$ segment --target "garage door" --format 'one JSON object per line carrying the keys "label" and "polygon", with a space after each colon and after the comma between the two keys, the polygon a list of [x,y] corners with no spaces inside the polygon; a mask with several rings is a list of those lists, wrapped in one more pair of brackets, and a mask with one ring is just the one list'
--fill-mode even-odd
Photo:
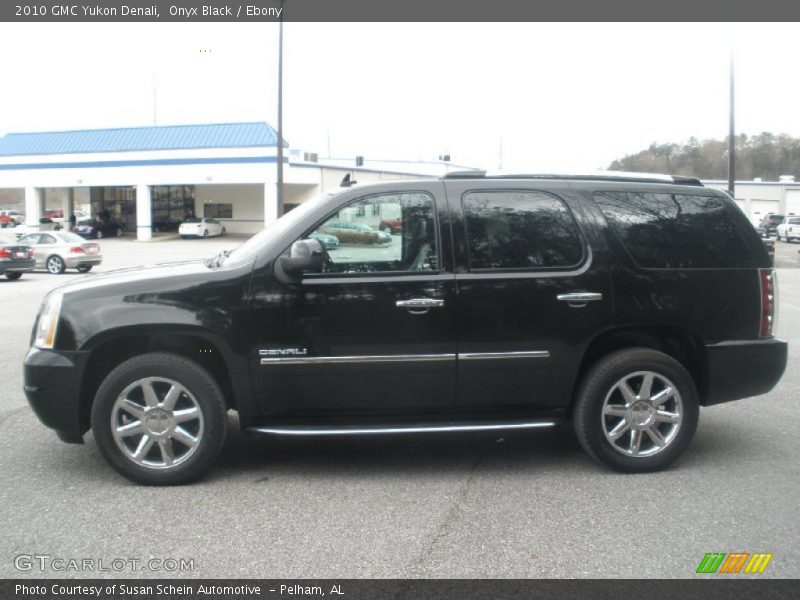
{"label": "garage door", "polygon": [[800,189],[796,189],[792,190],[786,190],[786,214],[789,215],[793,214],[796,215],[800,215]]}
{"label": "garage door", "polygon": [[750,217],[752,222],[757,223],[769,213],[779,213],[779,202],[776,200],[751,200]]}

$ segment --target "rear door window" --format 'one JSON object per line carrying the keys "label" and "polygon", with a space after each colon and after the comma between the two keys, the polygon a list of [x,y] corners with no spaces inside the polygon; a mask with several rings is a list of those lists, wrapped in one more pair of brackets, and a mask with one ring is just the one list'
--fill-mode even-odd
{"label": "rear door window", "polygon": [[594,198],[616,235],[639,266],[646,268],[684,269],[691,268],[725,268],[754,267],[755,263],[746,242],[731,216],[729,208],[722,198],[711,196],[637,192],[599,192],[594,194]]}
{"label": "rear door window", "polygon": [[567,269],[579,265],[583,256],[583,247],[578,228],[567,206],[557,197],[545,192],[508,190],[504,191],[467,192],[462,199],[465,216],[469,249],[469,263],[471,271],[521,269]]}

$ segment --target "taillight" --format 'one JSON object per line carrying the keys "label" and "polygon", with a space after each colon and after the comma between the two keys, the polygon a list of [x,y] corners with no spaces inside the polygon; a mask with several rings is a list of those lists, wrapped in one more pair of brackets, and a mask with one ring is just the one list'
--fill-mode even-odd
{"label": "taillight", "polygon": [[34,257],[35,253],[35,251],[32,247],[29,251],[29,258],[30,258]]}
{"label": "taillight", "polygon": [[83,247],[79,246],[75,246],[70,249],[70,252],[74,254],[81,254],[85,253],[85,251]]}
{"label": "taillight", "polygon": [[7,248],[1,247],[0,248],[0,258],[10,258],[11,255],[9,250]]}
{"label": "taillight", "polygon": [[759,269],[761,297],[761,314],[759,336],[763,338],[773,337],[776,328],[778,293],[776,274],[774,269]]}

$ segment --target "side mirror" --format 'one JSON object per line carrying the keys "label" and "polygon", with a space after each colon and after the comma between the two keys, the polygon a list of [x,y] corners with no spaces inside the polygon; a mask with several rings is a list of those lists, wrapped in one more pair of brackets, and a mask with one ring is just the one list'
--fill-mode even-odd
{"label": "side mirror", "polygon": [[324,264],[324,252],[322,247],[318,241],[313,239],[306,239],[294,242],[289,252],[289,256],[284,256],[280,257],[280,268],[287,276],[295,278],[301,278],[303,273],[308,272],[321,272]]}

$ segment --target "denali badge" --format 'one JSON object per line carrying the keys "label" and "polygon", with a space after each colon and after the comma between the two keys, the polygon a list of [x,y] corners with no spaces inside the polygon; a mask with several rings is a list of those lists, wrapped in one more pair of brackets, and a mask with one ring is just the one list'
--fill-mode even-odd
{"label": "denali badge", "polygon": [[309,353],[306,348],[287,348],[285,349],[261,349],[259,352],[260,356],[265,357],[294,356],[305,356]]}

